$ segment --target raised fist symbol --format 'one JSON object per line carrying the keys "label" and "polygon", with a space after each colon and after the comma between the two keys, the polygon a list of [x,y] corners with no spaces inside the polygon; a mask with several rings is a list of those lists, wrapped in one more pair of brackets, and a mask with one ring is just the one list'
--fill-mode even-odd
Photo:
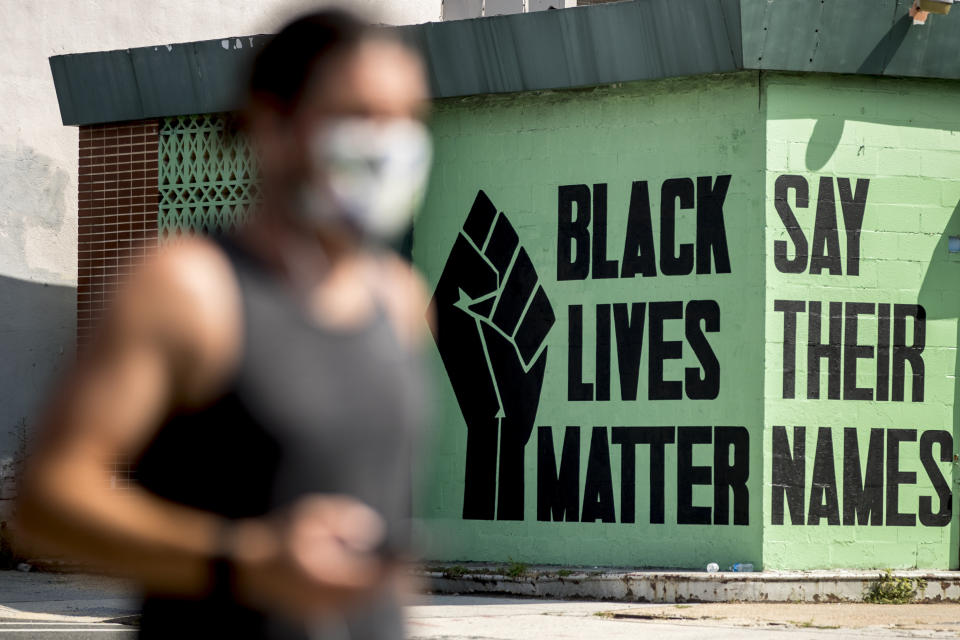
{"label": "raised fist symbol", "polygon": [[436,318],[434,338],[468,428],[463,513],[465,519],[523,520],[524,494],[524,450],[532,431],[542,386],[547,354],[544,340],[556,318],[526,251],[519,245],[518,236],[511,223],[480,190],[442,272],[432,302]]}

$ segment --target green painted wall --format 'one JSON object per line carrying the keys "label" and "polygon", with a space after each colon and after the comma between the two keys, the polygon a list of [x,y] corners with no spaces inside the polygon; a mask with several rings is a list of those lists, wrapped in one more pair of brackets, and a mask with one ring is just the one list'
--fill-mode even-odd
{"label": "green painted wall", "polygon": [[[567,91],[438,101],[433,117],[437,162],[425,208],[415,226],[414,257],[434,290],[479,189],[508,217],[531,260],[557,320],[547,336],[546,368],[533,431],[525,448],[523,520],[463,519],[467,424],[438,354],[434,362],[438,375],[439,422],[419,509],[431,534],[430,556],[444,560],[514,560],[527,562],[651,566],[702,566],[709,562],[762,561],[763,303],[763,124],[756,73]],[[611,327],[610,400],[572,401],[568,390],[570,306],[582,305],[583,382],[596,382],[597,305],[676,302],[659,308],[689,314],[689,301],[714,300],[719,308],[719,331],[703,333],[721,366],[719,394],[715,399],[649,400],[650,312],[642,335],[637,400],[622,400],[615,329]],[[749,462],[749,508],[744,509],[748,524],[728,525],[678,524],[678,443],[664,444],[664,523],[650,523],[650,445],[636,446],[635,523],[625,522],[621,486],[621,445],[609,443],[612,431],[604,430],[595,446],[593,480],[587,480],[594,427],[698,426],[742,426],[750,441],[740,452]],[[558,280],[558,205],[561,185],[586,185],[595,197],[598,184],[607,184],[607,257],[621,265],[633,182],[647,181],[652,228],[646,228],[656,253],[656,275],[597,279]],[[660,273],[661,190],[665,181],[678,178],[681,191],[706,176],[708,190],[724,175],[732,176],[721,208],[731,272],[671,276]],[[604,462],[609,459],[615,522],[538,521],[539,427],[552,427],[553,450],[560,457],[566,426],[577,426],[580,435],[579,504],[584,501],[585,484],[603,494]],[[698,359],[686,337],[685,319],[665,319],[662,337],[681,350],[681,358],[665,360],[663,379],[682,381],[685,368],[699,368]],[[676,243],[694,243],[697,238],[696,200],[687,203],[676,199]],[[708,442],[686,447],[710,481],[714,447]],[[713,507],[715,492],[710,484],[692,486],[692,506]],[[487,378],[486,361],[476,367]],[[501,396],[512,383],[501,380]],[[591,231],[596,232],[595,206]]]}
{"label": "green painted wall", "polygon": [[[947,82],[742,72],[734,74],[567,91],[439,100],[432,119],[438,158],[425,208],[415,227],[413,257],[428,279],[442,322],[433,361],[438,377],[438,424],[429,446],[417,507],[433,559],[701,568],[708,562],[749,561],[765,568],[894,567],[957,568],[958,538],[953,515],[954,457],[960,254],[947,253],[948,235],[960,235],[960,116],[953,110],[960,88]],[[522,322],[546,332],[543,379],[538,406],[535,379],[544,350],[526,359],[529,339],[497,325],[499,306],[522,308],[535,297]],[[464,496],[468,426],[495,431],[493,452],[473,468],[473,490],[486,485],[489,509]],[[589,275],[562,270],[562,246],[582,247],[570,235],[597,236],[600,184],[606,185],[606,244],[591,242]],[[498,275],[497,227],[508,219],[537,276],[510,282],[522,258]],[[517,395],[538,408],[523,453],[523,485],[496,460],[518,447]],[[638,237],[652,239],[652,275],[623,276],[625,244]],[[819,302],[823,344],[819,377],[810,385],[809,321]],[[576,232],[581,207],[563,204],[587,192],[591,199],[592,223]],[[662,481],[651,444],[623,445],[623,438],[641,440],[664,436]],[[729,175],[720,227],[708,190],[720,190]],[[722,235],[729,252],[729,273],[719,273],[715,252]],[[646,323],[631,334],[623,311],[643,308]],[[513,374],[495,344],[520,346]],[[676,400],[677,385],[656,385],[650,357],[663,361],[663,380],[681,382]],[[623,451],[635,452],[634,483],[624,483]],[[687,266],[681,246],[700,242],[706,249]],[[719,365],[715,398],[707,383],[711,352]],[[496,394],[492,404],[473,403],[491,384]],[[620,383],[637,373],[636,399]],[[662,490],[663,523],[650,512]],[[795,243],[802,232],[808,256],[798,260]],[[562,454],[565,439],[579,434],[579,445]],[[650,224],[644,224],[646,208],[641,180],[649,193]],[[609,370],[609,400],[603,397],[603,370]],[[662,323],[664,347],[650,331]],[[549,309],[531,293],[541,287]]]}
{"label": "green painted wall", "polygon": [[[957,567],[957,526],[949,514],[934,526],[921,523],[924,496],[933,497],[927,511],[941,511],[937,493],[921,459],[921,438],[956,437],[955,384],[960,254],[948,254],[947,237],[960,234],[960,181],[960,114],[950,107],[960,96],[957,83],[848,77],[775,75],[764,78],[766,121],[766,370],[764,416],[764,485],[773,489],[772,441],[774,425],[785,425],[793,443],[793,425],[805,425],[805,492],[801,527],[786,514],[783,525],[772,525],[772,490],[764,490],[764,562],[770,568],[850,567]],[[857,321],[858,343],[866,346],[855,373],[865,399],[854,399],[852,389],[840,389],[840,399],[828,399],[828,372],[820,373],[820,399],[807,398],[809,311],[796,314],[796,398],[783,399],[784,313],[775,311],[775,300],[822,301],[822,341],[829,335],[829,302],[844,302],[843,344],[853,343],[847,332],[849,303],[867,303]],[[796,175],[809,184],[809,209],[797,209],[794,190],[785,197],[814,253],[813,233],[822,183],[836,201],[839,272],[782,273],[774,263],[773,243],[783,239],[795,252],[776,208],[776,182],[783,175]],[[919,305],[926,311],[922,402],[911,394],[911,365],[906,366],[904,401],[878,400],[877,348],[883,343],[879,305]],[[877,429],[877,449],[884,457],[879,491],[884,511],[876,526],[848,522],[844,515],[844,487],[863,480],[844,469],[844,428],[856,429],[862,473],[866,470],[870,432]],[[850,274],[839,179],[843,177],[865,189],[866,202],[860,239],[859,276]],[[811,496],[819,426],[830,429],[839,523],[830,525],[830,481],[825,482],[824,497]],[[946,441],[941,462],[940,445],[927,446],[929,461],[953,487],[953,444]],[[909,474],[901,485],[890,478],[890,442],[893,429],[905,430],[896,460],[900,471]],[[826,516],[816,524],[809,523],[810,501],[823,505]],[[904,320],[906,344],[912,344],[915,319]],[[821,478],[830,478],[827,448],[821,461]],[[894,490],[900,519],[892,513]],[[842,368],[849,368],[851,359],[842,354]]]}

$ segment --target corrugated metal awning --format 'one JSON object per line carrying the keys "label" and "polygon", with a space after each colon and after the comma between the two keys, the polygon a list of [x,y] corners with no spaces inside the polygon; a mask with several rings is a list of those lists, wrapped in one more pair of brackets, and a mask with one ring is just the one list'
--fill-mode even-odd
{"label": "corrugated metal awning", "polygon": [[[895,75],[952,79],[960,78],[960,17],[938,16],[921,27],[911,27],[907,11],[911,0],[679,0],[638,0],[579,8],[399,27],[397,31],[425,55],[434,98],[566,88],[751,69]],[[64,125],[77,125],[230,110],[240,107],[242,82],[249,60],[267,36],[257,35],[123,50],[54,56],[50,61]]]}

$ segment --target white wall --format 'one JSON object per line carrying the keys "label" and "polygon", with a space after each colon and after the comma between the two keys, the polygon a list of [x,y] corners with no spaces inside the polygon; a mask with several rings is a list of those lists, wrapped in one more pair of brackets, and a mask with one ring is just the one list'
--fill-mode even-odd
{"label": "white wall", "polygon": [[447,21],[509,14],[539,11],[543,10],[569,8],[577,6],[577,0],[443,0],[442,13],[442,19]]}
{"label": "white wall", "polygon": [[[70,357],[74,344],[77,243],[77,128],[62,126],[48,61],[51,55],[172,43],[276,31],[286,18],[322,3],[298,0],[14,0],[3,3],[0,36],[0,205],[0,480],[4,461],[16,449],[18,424],[34,422],[35,408],[58,370]],[[368,12],[379,12],[379,21],[398,25],[440,20],[442,0],[351,0],[349,7]]]}

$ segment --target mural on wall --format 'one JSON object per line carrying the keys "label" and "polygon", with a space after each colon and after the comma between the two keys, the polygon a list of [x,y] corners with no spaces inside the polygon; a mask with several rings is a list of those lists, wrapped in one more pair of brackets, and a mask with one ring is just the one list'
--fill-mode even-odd
{"label": "mural on wall", "polygon": [[[547,362],[546,338],[557,318],[529,256],[507,216],[480,189],[440,275],[432,303],[436,317],[435,340],[467,428],[462,516],[466,519],[524,520],[525,448],[532,435]],[[677,524],[730,524],[741,525],[749,525],[749,433],[743,426],[593,426],[582,494],[580,484],[580,426],[567,426],[558,468],[551,426],[540,426],[537,441],[537,519],[542,521],[605,522],[636,522],[636,447],[650,447],[649,523],[665,523],[665,446],[677,446]],[[732,175],[666,179],[661,186],[659,246],[655,246],[647,180],[632,184],[621,260],[607,255],[607,183],[562,185],[557,190],[556,281],[731,273],[723,210]],[[641,355],[646,341],[648,352],[645,400],[713,400],[719,395],[721,366],[706,334],[720,332],[720,306],[716,300],[698,300],[596,304],[595,375],[587,382],[584,375],[584,304],[568,304],[567,402],[611,401],[612,355],[619,371],[619,400],[637,401],[641,385]],[[694,243],[676,243],[677,216],[683,209],[695,210],[696,230]],[[665,362],[680,359],[685,342],[699,363],[675,380],[665,373]],[[615,510],[610,457],[611,445],[619,447],[622,460],[620,517]],[[694,485],[713,486],[715,508],[694,505]],[[713,444],[713,466],[694,465],[693,446]],[[684,342],[665,338],[665,324],[683,321]]]}
{"label": "mural on wall", "polygon": [[[488,97],[437,103],[430,121],[438,157],[424,209],[414,227],[412,258],[428,280],[436,322],[431,365],[438,377],[438,428],[430,439],[415,507],[429,535],[431,559],[651,566],[702,566],[709,562],[762,562],[762,367],[763,345],[762,261],[756,250],[756,193],[762,192],[762,174],[749,159],[761,139],[754,77],[718,87],[711,104],[694,97],[698,82],[649,87],[604,88],[588,93]],[[706,116],[691,113],[703,103]]]}
{"label": "mural on wall", "polygon": [[956,116],[947,121],[918,111],[918,104],[955,97],[957,86],[848,79],[836,86],[824,79],[777,76],[767,84],[766,279],[766,365],[764,478],[768,487],[763,496],[765,566],[797,568],[839,567],[958,567],[956,506],[958,410],[956,396],[957,315],[944,310],[957,296],[957,256],[947,251],[948,236],[957,233],[950,217],[960,195],[957,168]]}
{"label": "mural on wall", "polygon": [[[438,389],[441,422],[417,511],[433,535],[432,558],[686,568],[749,562],[768,569],[957,567],[960,536],[955,507],[960,423],[957,378],[959,254],[947,252],[948,236],[960,234],[960,137],[945,135],[942,122],[917,106],[956,97],[953,88],[911,82],[907,93],[892,81],[739,74],[558,93],[476,98],[438,103],[432,122],[439,161],[413,242],[415,260],[435,292]],[[810,165],[809,153],[824,151],[818,137],[838,116],[845,120],[824,164]]]}
{"label": "mural on wall", "polygon": [[530,438],[537,411],[547,358],[544,340],[556,319],[533,265],[512,224],[480,190],[445,265],[432,302],[436,317],[435,339],[468,428],[462,517],[472,519],[522,520],[524,511],[524,450]]}
{"label": "mural on wall", "polygon": [[[952,492],[938,464],[952,462],[953,440],[951,431],[932,428],[872,428],[859,435],[857,427],[843,427],[842,444],[834,442],[833,428],[818,426],[811,475],[807,475],[806,425],[773,425],[771,458],[772,480],[770,523],[778,526],[785,524],[785,504],[791,525],[869,526],[947,526],[952,520]],[[773,299],[774,312],[782,316],[781,400],[821,400],[824,380],[827,400],[923,403],[925,392],[926,310],[922,305],[860,300],[815,300]],[[803,175],[781,174],[774,181],[774,205],[787,239],[773,242],[773,264],[779,274],[860,277],[861,231],[867,208],[870,180],[819,176],[812,231],[797,220],[803,210],[811,209],[810,183]],[[919,458],[933,495],[920,495],[911,509],[901,504],[900,493],[918,482],[918,472],[901,470],[904,447],[919,441]],[[860,439],[869,435],[864,469],[861,468]],[[798,322],[807,324],[807,340],[798,342]],[[834,458],[842,446],[843,463],[838,475]],[[841,228],[847,242],[839,242]],[[838,224],[838,208],[843,224]]]}

